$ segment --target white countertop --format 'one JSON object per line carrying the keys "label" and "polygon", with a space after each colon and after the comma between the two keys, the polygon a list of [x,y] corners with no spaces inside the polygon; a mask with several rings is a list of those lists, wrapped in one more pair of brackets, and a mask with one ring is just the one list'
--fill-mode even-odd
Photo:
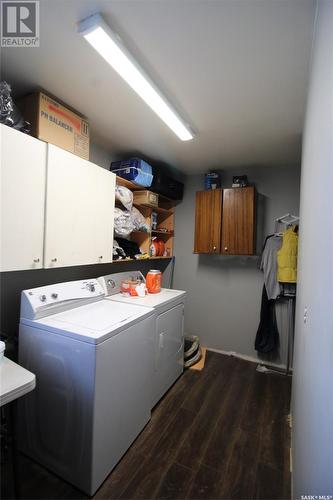
{"label": "white countertop", "polygon": [[36,378],[34,374],[5,357],[0,362],[0,407],[16,399],[33,390],[36,384]]}

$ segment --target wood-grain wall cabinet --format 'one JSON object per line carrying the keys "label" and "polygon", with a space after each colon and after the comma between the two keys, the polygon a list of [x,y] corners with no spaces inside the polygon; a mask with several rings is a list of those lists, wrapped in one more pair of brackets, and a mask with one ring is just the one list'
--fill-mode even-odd
{"label": "wood-grain wall cabinet", "polygon": [[222,209],[222,190],[209,190],[196,193],[195,231],[194,244],[194,253],[220,253],[221,249],[221,231]]}
{"label": "wood-grain wall cabinet", "polygon": [[254,254],[255,213],[255,191],[254,187],[248,187],[244,188],[232,188],[223,190],[223,206],[222,229],[221,253],[235,255],[250,255]]}
{"label": "wood-grain wall cabinet", "polygon": [[254,245],[255,229],[255,200],[256,196],[254,187],[247,187],[245,188],[238,188],[222,189],[198,192],[196,194],[195,230],[194,245],[194,253],[217,253],[233,255],[253,255],[255,251]]}

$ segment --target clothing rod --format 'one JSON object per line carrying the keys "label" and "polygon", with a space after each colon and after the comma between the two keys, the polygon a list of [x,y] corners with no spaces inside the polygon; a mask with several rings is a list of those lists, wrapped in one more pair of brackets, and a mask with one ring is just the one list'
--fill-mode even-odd
{"label": "clothing rod", "polygon": [[280,217],[275,219],[276,222],[279,222],[286,217],[288,217],[292,215],[289,213],[286,214]]}

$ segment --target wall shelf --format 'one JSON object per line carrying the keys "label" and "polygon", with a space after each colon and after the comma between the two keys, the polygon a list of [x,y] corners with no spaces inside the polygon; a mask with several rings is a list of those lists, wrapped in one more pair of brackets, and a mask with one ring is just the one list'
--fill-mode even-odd
{"label": "wall shelf", "polygon": [[136,184],[121,177],[117,176],[116,179],[117,186],[118,185],[126,187],[132,191],[145,189],[141,186],[139,186]]}
{"label": "wall shelf", "polygon": [[156,230],[152,230],[151,233],[154,234],[169,236],[173,236],[174,235],[174,231],[166,231]]}
{"label": "wall shelf", "polygon": [[168,259],[170,260],[174,257],[172,256],[160,256],[156,257],[152,257],[141,259],[125,259],[113,260],[114,265],[116,263],[137,262],[142,262],[154,260],[164,260]]}
{"label": "wall shelf", "polygon": [[[119,176],[116,176],[116,182],[118,185],[126,187],[132,191],[141,191],[146,189],[149,190],[149,187],[146,187],[140,186],[133,182],[123,178]],[[159,194],[159,197],[163,204],[167,204],[168,205],[168,209],[170,209],[175,206],[178,202],[167,197],[163,195]]]}
{"label": "wall shelf", "polygon": [[[150,257],[153,259],[172,258],[173,254],[174,224],[174,208],[175,202],[172,200],[158,194],[158,198],[160,206],[156,207],[143,203],[134,203],[134,205],[142,214],[145,218],[147,226],[152,228],[152,215],[155,211],[157,215],[157,228],[148,232],[142,231],[133,231],[130,236],[131,241],[136,242],[143,253],[150,254],[150,249],[152,242],[152,238],[157,238],[164,242],[166,256]],[[132,182],[117,176],[116,181],[118,185],[126,187],[132,191],[141,191],[146,188],[139,186]],[[162,232],[159,228],[166,229]],[[118,202],[116,206],[120,206]]]}
{"label": "wall shelf", "polygon": [[153,212],[157,212],[158,214],[162,214],[169,215],[174,213],[174,212],[173,208],[169,209],[164,208],[160,207],[154,207],[147,205],[134,203],[134,206],[138,208],[148,208],[152,210]]}

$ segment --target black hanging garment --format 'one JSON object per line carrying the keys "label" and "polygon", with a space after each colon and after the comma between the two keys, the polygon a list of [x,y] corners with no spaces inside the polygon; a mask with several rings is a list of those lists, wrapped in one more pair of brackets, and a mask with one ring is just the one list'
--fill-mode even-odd
{"label": "black hanging garment", "polygon": [[269,300],[267,294],[265,284],[263,287],[260,317],[260,321],[255,341],[255,349],[259,352],[266,353],[270,352],[274,350],[278,347],[279,339],[279,334],[277,326],[276,316],[275,311],[275,300],[273,299]]}
{"label": "black hanging garment", "polygon": [[264,353],[268,353],[278,348],[279,342],[279,335],[276,318],[275,307],[276,298],[280,295],[281,291],[279,283],[277,281],[277,252],[281,245],[282,240],[277,235],[273,234],[266,237],[258,267],[264,272],[264,281],[261,304],[260,321],[255,341],[255,349],[259,352]]}

